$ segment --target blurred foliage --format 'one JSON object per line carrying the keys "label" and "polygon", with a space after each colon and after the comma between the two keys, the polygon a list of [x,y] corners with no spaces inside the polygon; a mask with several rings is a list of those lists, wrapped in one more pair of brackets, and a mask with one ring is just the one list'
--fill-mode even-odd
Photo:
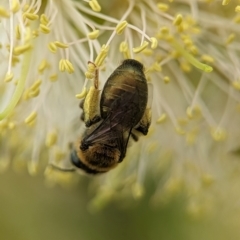
{"label": "blurred foliage", "polygon": [[88,208],[89,196],[87,187],[89,179],[84,179],[76,186],[66,189],[57,186],[50,188],[45,185],[42,177],[31,177],[26,174],[16,174],[11,171],[0,175],[0,235],[1,239],[14,240],[43,240],[54,239],[63,240],[68,239],[89,240],[96,239],[100,240],[113,239],[153,240],[157,239],[172,240],[178,239],[187,240],[212,240],[216,239],[221,240],[229,239],[234,240],[240,239],[237,229],[232,226],[227,224],[227,220],[218,218],[216,216],[195,220],[187,216],[184,203],[186,197],[178,196],[166,205],[159,208],[151,207],[147,194],[143,199],[136,201],[133,206],[127,208],[124,204],[113,202],[106,206],[105,209],[95,213],[89,213]]}

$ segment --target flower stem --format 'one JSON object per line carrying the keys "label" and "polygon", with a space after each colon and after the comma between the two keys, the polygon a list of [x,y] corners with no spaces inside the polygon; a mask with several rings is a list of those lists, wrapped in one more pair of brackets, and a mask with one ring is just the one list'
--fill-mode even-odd
{"label": "flower stem", "polygon": [[200,62],[189,53],[182,48],[175,39],[171,39],[170,44],[180,53],[181,53],[182,56],[185,57],[186,60],[197,68],[205,72],[210,72],[214,69],[212,67],[206,64],[204,64]]}
{"label": "flower stem", "polygon": [[10,101],[3,111],[0,114],[0,120],[2,120],[5,118],[13,111],[20,99],[24,90],[24,88],[28,72],[31,58],[31,49],[27,51],[26,51],[24,55],[23,60],[21,75],[16,87],[16,88]]}

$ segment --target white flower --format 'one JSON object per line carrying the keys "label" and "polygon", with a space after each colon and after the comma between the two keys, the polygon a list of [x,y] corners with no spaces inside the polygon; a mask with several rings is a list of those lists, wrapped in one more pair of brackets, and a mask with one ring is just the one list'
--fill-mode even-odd
{"label": "white flower", "polygon": [[[0,166],[3,171],[11,162],[18,169],[21,164],[28,164],[29,173],[34,175],[38,170],[46,167],[49,162],[63,168],[71,168],[69,144],[76,141],[79,137],[84,124],[80,120],[79,98],[83,98],[91,83],[91,73],[88,68],[88,61],[94,62],[100,68],[100,81],[102,86],[112,71],[126,58],[136,58],[144,64],[148,79],[153,84],[152,123],[149,135],[129,147],[127,157],[117,168],[106,174],[92,180],[93,185],[97,186],[98,190],[91,206],[100,207],[113,198],[131,197],[138,198],[144,194],[147,177],[154,182],[154,193],[151,198],[151,204],[163,204],[178,192],[185,190],[189,197],[188,211],[195,216],[214,210],[215,204],[225,200],[225,196],[234,192],[237,199],[240,193],[237,187],[240,179],[238,172],[239,165],[236,152],[240,145],[239,110],[240,95],[239,58],[239,45],[236,38],[240,33],[238,24],[240,20],[238,7],[233,3],[229,6],[221,5],[219,1],[205,1],[177,0],[159,4],[155,0],[129,1],[127,5],[101,8],[97,1],[74,1],[66,0],[52,1],[32,1],[4,0],[0,7],[0,40],[1,46],[0,95]],[[68,174],[47,170],[47,178],[54,178],[59,175],[65,179]],[[229,11],[225,14],[226,6]]]}

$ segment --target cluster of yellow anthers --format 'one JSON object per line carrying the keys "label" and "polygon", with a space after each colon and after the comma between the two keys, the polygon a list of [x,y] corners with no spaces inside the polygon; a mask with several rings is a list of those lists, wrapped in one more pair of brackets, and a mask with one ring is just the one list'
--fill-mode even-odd
{"label": "cluster of yellow anthers", "polygon": [[[133,53],[145,52],[146,54],[150,54],[151,50],[147,48],[151,41],[151,49],[154,49],[158,47],[158,42],[157,38],[168,41],[169,44],[176,50],[177,54],[181,54],[183,56],[191,63],[198,68],[202,69],[203,71],[210,72],[212,69],[208,65],[200,63],[190,54],[182,48],[170,33],[168,27],[163,27],[157,37],[150,37],[144,32],[133,25],[129,24],[126,20],[121,20],[117,25],[115,29],[106,44],[102,46],[100,52],[94,62],[97,67],[101,66],[107,56],[109,49],[109,45],[116,34],[121,34],[127,27],[140,33],[141,35],[149,41],[142,40],[141,45],[132,49]],[[11,64],[18,61],[17,55],[18,56],[25,53],[31,49],[31,40],[39,35],[39,32],[46,34],[50,33],[51,29],[50,27],[51,23],[46,15],[42,14],[40,17],[40,22],[38,28],[35,30],[30,31],[30,22],[33,21],[38,20],[39,16],[37,13],[39,9],[32,9],[29,5],[25,5],[22,10],[22,24],[16,26],[16,33],[15,35],[17,40],[22,40],[23,44],[19,46],[13,46],[13,38],[9,48],[10,53],[8,70],[5,79],[6,82],[11,81],[14,77],[11,71]],[[22,75],[17,83],[17,87],[12,99],[11,103],[0,116],[1,119],[8,115],[16,105],[20,98],[24,87],[27,71],[22,70]],[[11,2],[11,7],[10,12],[1,7],[1,17],[8,17],[12,18],[12,15],[16,13],[20,10],[20,6],[19,1],[15,0]],[[32,97],[36,97],[40,92],[39,87],[41,84],[41,80],[37,80],[29,89],[27,89],[24,95],[25,99]],[[61,59],[59,62],[59,70],[62,72],[66,71],[69,73],[74,73],[74,68],[69,59]],[[48,47],[52,53],[56,53],[57,48],[67,49],[71,44],[65,43],[58,41],[49,42]],[[125,41],[120,44],[120,51],[125,58],[130,58],[132,54],[127,42]],[[174,20],[173,18],[173,23],[178,29],[178,31],[183,31],[184,25],[183,18],[179,13]],[[89,4],[95,12],[99,12],[102,9],[96,0],[94,1],[89,1]],[[190,39],[187,35],[184,41],[187,44],[193,53],[198,51]],[[89,40],[95,40],[99,35],[99,30],[96,29],[91,32],[87,36]],[[87,94],[86,85],[87,81],[85,81],[82,92],[76,95],[77,98],[82,98]],[[48,66],[47,60],[43,60],[39,67],[39,72],[43,72]],[[91,65],[86,73],[86,79],[92,79],[94,70]],[[159,3],[158,6],[159,10],[164,12],[168,10],[168,5]],[[159,71],[160,67],[158,63],[155,63],[151,70]],[[131,5],[126,13],[121,19],[125,19],[129,12],[133,8],[133,3]],[[165,76],[163,81],[168,82],[169,81],[169,77]],[[56,80],[56,75],[54,73],[51,79]],[[203,60],[208,61],[210,57],[206,56]],[[29,60],[30,58],[27,53],[24,57]],[[162,119],[162,115],[158,121],[159,123]],[[184,68],[188,68],[188,66],[181,66]]]}
{"label": "cluster of yellow anthers", "polygon": [[[50,21],[49,17],[44,13],[39,16],[38,13],[42,3],[37,2],[33,4],[25,4],[24,6],[17,0],[9,0],[9,9],[0,5],[0,17],[4,19],[2,22],[4,25],[4,20],[9,21],[10,43],[6,46],[9,52],[9,62],[7,72],[4,79],[4,82],[9,82],[15,77],[11,69],[20,61],[19,58],[23,56],[24,62],[21,73],[20,79],[15,81],[16,89],[9,104],[1,114],[0,112],[0,120],[4,119],[10,114],[17,104],[21,97],[24,90],[26,77],[28,72],[28,67],[31,57],[31,50],[33,47],[33,39],[38,37],[40,33],[47,34],[51,33],[51,21],[54,20],[54,15]],[[42,81],[39,78],[30,88],[25,90],[24,97],[25,100],[37,96],[40,92],[40,86]],[[74,69],[73,64],[67,59],[61,59],[59,62],[59,70],[63,72],[73,73]],[[68,44],[65,44],[59,41],[55,41],[48,44],[48,48],[52,53],[56,53],[57,48],[68,48]],[[93,11],[99,12],[102,9],[96,0],[89,0],[88,2]],[[43,73],[44,70],[49,67],[50,64],[44,59],[40,64],[38,68],[39,73]],[[37,113],[33,112],[24,122],[29,123],[31,119],[35,119]],[[19,24],[15,26],[15,33],[14,30],[14,14],[19,20]],[[53,74],[50,77],[51,82],[57,80],[57,74]],[[92,34],[89,34],[89,39],[91,39]],[[96,38],[96,34],[93,35],[92,38]],[[39,19],[38,23],[35,22]]]}

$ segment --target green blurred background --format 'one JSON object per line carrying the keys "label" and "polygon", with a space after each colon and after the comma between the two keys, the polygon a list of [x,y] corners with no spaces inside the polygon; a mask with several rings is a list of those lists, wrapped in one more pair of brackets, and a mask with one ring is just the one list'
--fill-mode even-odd
{"label": "green blurred background", "polygon": [[232,239],[240,239],[237,230],[227,224],[228,219],[218,219],[214,217],[203,218],[194,220],[187,215],[185,205],[186,197],[178,196],[166,205],[161,207],[151,207],[147,194],[142,200],[137,200],[127,207],[119,201],[109,203],[105,208],[98,212],[92,213],[88,212],[88,207],[90,199],[88,192],[89,178],[83,178],[76,186],[67,189],[57,186],[50,188],[45,185],[43,176],[34,177],[30,177],[27,173],[17,174],[10,170],[0,176],[0,239],[15,240],[41,240],[56,239],[60,240],[71,239],[85,240],[100,239],[132,239],[136,240],[147,239],[153,240],[162,239],[166,240],[181,239],[187,240],[190,239],[198,240],[209,239]]}

